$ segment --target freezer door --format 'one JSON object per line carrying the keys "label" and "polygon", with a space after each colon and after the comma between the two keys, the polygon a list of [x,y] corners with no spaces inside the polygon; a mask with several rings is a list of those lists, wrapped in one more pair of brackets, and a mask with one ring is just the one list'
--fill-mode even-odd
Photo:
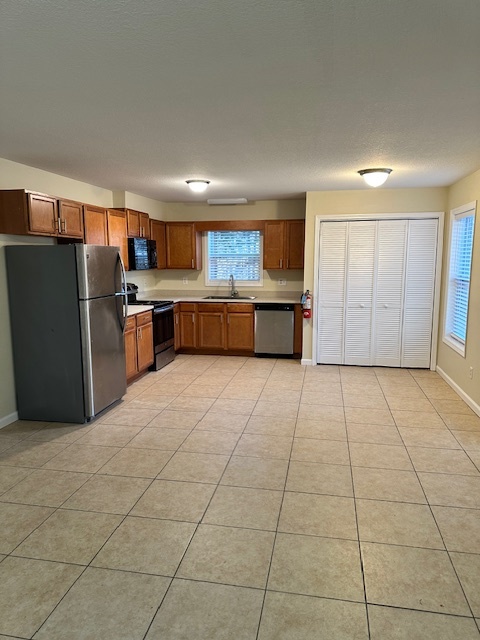
{"label": "freezer door", "polygon": [[107,297],[80,301],[80,309],[85,399],[85,413],[87,418],[93,417],[114,402],[120,399],[126,392],[126,372],[123,327],[122,306],[119,302],[119,297],[111,296]]}
{"label": "freezer door", "polygon": [[76,245],[76,255],[78,279],[79,299],[88,299],[118,294],[122,292],[122,263],[118,248],[114,247],[95,245]]}

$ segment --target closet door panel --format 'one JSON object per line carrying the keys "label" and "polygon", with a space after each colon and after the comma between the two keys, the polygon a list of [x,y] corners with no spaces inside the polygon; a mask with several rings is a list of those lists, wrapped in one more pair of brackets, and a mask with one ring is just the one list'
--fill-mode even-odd
{"label": "closet door panel", "polygon": [[344,340],[344,309],[347,237],[347,222],[326,222],[321,224],[320,241],[319,272],[318,317],[317,362],[324,364],[342,364],[343,360]]}
{"label": "closet door panel", "polygon": [[376,221],[358,221],[349,223],[347,259],[345,331],[344,364],[359,365],[372,365],[372,318],[376,264]]}
{"label": "closet door panel", "polygon": [[374,365],[379,366],[399,367],[401,360],[402,322],[402,311],[404,291],[404,273],[407,220],[378,221],[377,256],[377,272],[374,329]]}
{"label": "closet door panel", "polygon": [[435,277],[438,221],[434,218],[426,220],[410,220],[408,227],[408,239],[405,284],[404,313],[401,366],[407,367],[430,368],[434,296],[435,292]]}

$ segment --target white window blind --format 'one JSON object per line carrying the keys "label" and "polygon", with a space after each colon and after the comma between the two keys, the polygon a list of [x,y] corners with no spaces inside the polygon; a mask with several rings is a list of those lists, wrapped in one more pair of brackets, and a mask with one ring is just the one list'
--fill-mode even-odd
{"label": "white window blind", "polygon": [[449,276],[446,327],[446,342],[451,341],[464,356],[467,328],[469,292],[473,245],[475,213],[475,202],[473,208],[469,205],[460,209],[452,211]]}
{"label": "white window blind", "polygon": [[236,283],[260,284],[262,275],[261,258],[261,242],[260,231],[212,231],[207,233],[207,246],[208,264],[207,283],[216,284],[220,281],[228,280],[230,275],[234,276]]}

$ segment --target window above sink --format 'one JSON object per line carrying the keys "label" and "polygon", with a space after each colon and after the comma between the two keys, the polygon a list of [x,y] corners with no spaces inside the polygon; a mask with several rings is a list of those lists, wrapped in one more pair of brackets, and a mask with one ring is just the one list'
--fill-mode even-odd
{"label": "window above sink", "polygon": [[[205,235],[205,248],[204,253],[206,257],[205,280],[206,286],[227,286],[230,275],[234,276],[235,286],[263,286],[263,272],[262,239],[261,232],[257,230],[239,231],[223,231],[208,231]],[[205,299],[232,299],[229,294]],[[234,296],[233,299],[256,299],[251,297]]]}

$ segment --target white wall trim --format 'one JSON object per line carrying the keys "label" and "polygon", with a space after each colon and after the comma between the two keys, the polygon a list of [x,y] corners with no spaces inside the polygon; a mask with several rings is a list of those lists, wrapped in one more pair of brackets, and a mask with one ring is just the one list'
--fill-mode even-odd
{"label": "white wall trim", "polygon": [[312,366],[313,364],[313,363],[312,359],[306,359],[302,358],[301,361],[301,365]]}
{"label": "white wall trim", "polygon": [[10,414],[0,418],[0,429],[7,426],[12,423],[18,420],[18,412],[14,412]]}
{"label": "white wall trim", "polygon": [[478,404],[463,391],[460,386],[455,383],[440,367],[437,367],[436,371],[455,391],[466,403],[476,414],[480,416],[480,405]]}
{"label": "white wall trim", "polygon": [[436,367],[438,343],[439,325],[442,259],[444,228],[444,212],[420,212],[400,213],[368,213],[358,214],[352,213],[329,215],[315,215],[315,221],[314,270],[314,288],[313,292],[314,303],[313,307],[314,319],[312,330],[312,362],[317,364],[317,341],[319,309],[318,302],[319,272],[319,255],[321,223],[329,221],[379,220],[398,219],[411,219],[416,220],[433,218],[438,220],[437,239],[436,266],[433,315],[432,320],[432,336],[430,370],[436,371]]}

